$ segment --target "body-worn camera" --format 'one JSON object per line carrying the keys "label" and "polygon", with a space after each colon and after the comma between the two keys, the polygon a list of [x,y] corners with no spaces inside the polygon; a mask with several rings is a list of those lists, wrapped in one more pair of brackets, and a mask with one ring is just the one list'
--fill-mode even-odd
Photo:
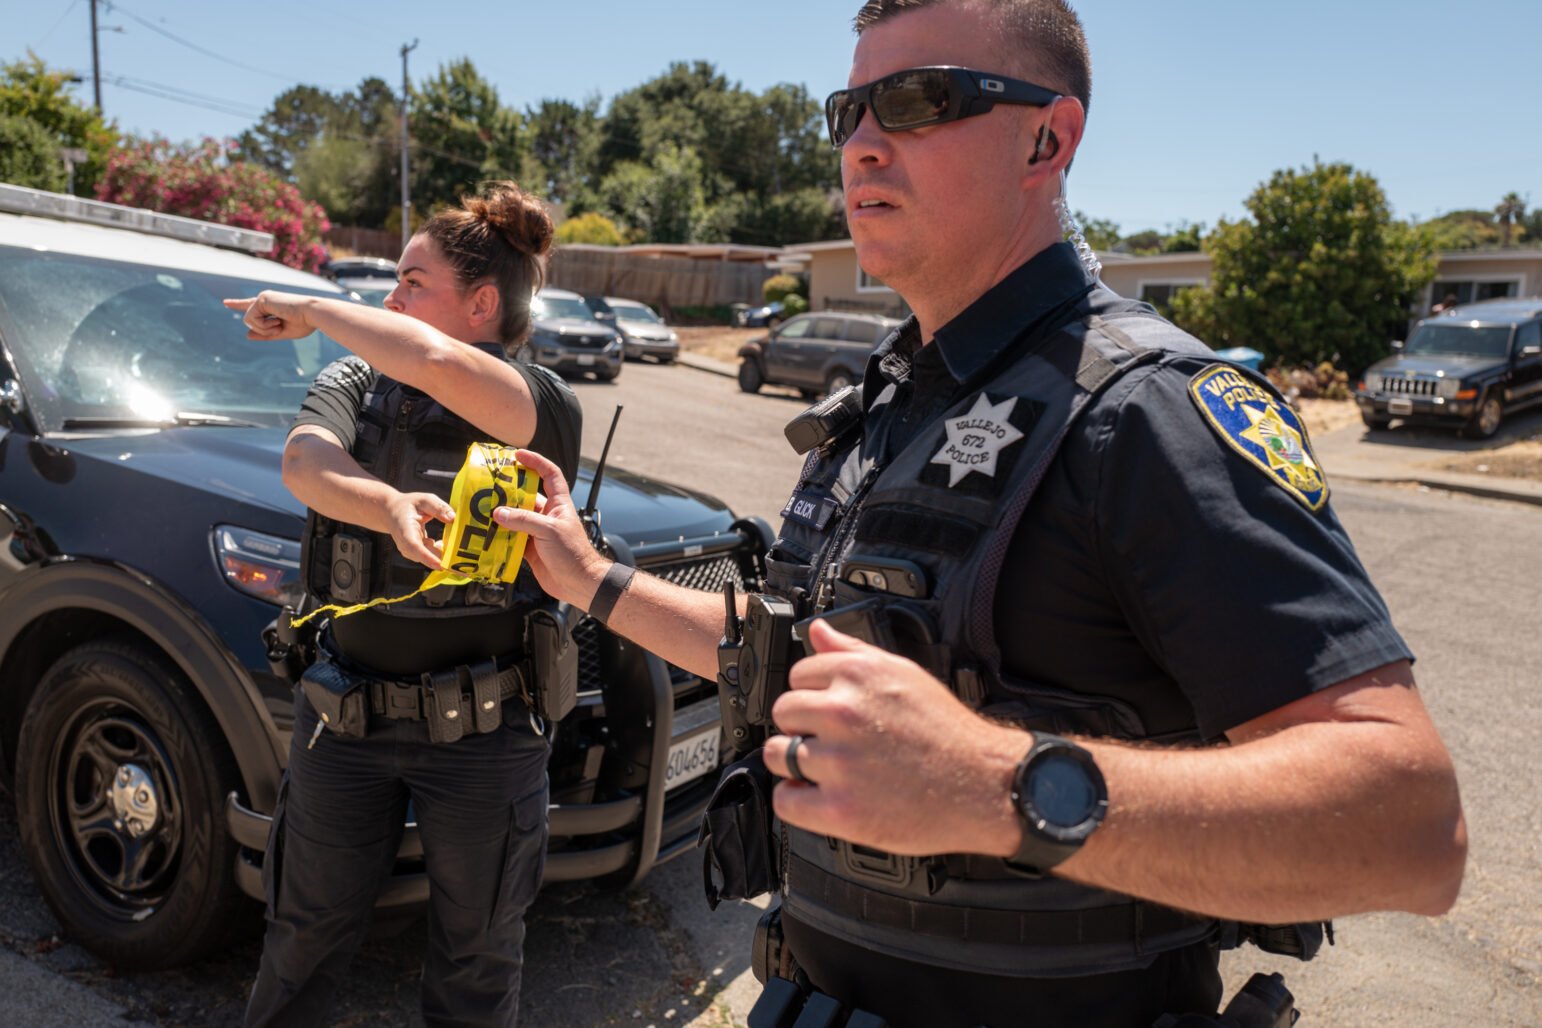
{"label": "body-worn camera", "polygon": [[796,452],[802,455],[816,448],[830,445],[838,441],[850,430],[858,426],[862,419],[861,392],[856,386],[848,386],[806,409],[784,427],[784,434]]}
{"label": "body-worn camera", "polygon": [[802,654],[794,642],[792,627],[797,616],[791,603],[759,592],[748,595],[746,614],[738,617],[735,591],[731,582],[725,584],[726,619],[724,635],[718,647],[720,711],[730,747],[742,755],[760,745],[772,733],[771,705],[787,687],[787,675],[793,662]]}
{"label": "body-worn camera", "polygon": [[332,536],[331,595],[333,603],[355,604],[367,602],[369,598],[370,580],[370,540],[342,531]]}

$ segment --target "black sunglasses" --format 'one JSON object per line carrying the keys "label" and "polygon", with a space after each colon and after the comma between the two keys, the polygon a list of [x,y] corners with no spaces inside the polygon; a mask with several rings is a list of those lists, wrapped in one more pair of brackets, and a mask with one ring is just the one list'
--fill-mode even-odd
{"label": "black sunglasses", "polygon": [[880,128],[887,132],[902,131],[988,113],[996,103],[1042,106],[1050,104],[1062,94],[1028,82],[959,67],[937,66],[903,70],[859,87],[832,92],[824,104],[831,142],[840,149],[856,130],[866,109],[870,108]]}

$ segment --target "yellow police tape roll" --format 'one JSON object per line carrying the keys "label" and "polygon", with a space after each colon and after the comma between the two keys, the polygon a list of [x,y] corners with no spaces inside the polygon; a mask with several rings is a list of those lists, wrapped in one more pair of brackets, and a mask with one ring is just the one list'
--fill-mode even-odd
{"label": "yellow police tape roll", "polygon": [[454,510],[454,521],[446,527],[440,569],[429,573],[421,585],[411,594],[394,598],[380,598],[352,606],[328,605],[292,622],[297,627],[320,614],[332,612],[335,617],[343,617],[371,607],[397,603],[440,585],[461,586],[475,581],[511,583],[517,575],[528,539],[526,533],[506,530],[491,519],[494,509],[504,506],[533,510],[540,483],[538,475],[516,462],[515,448],[489,443],[471,443],[466,460],[453,482],[450,503]]}

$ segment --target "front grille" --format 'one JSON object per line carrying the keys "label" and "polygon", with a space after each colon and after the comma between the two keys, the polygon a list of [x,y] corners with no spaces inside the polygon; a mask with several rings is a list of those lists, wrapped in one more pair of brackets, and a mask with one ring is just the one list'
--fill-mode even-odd
{"label": "front grille", "polygon": [[1396,378],[1388,376],[1383,379],[1383,391],[1390,393],[1414,396],[1436,396],[1439,380],[1431,378]]}
{"label": "front grille", "polygon": [[737,588],[742,588],[744,584],[738,561],[730,554],[719,557],[654,565],[649,567],[649,572],[672,583],[691,589],[714,592],[721,592],[724,583],[731,580]]}
{"label": "front grille", "polygon": [[563,337],[563,341],[566,345],[579,348],[596,349],[602,348],[608,342],[608,338],[602,335],[573,335]]}
{"label": "front grille", "polygon": [[581,691],[599,690],[603,683],[600,649],[600,633],[604,631],[599,622],[585,615],[578,623],[573,630],[574,641],[578,648],[578,686]]}

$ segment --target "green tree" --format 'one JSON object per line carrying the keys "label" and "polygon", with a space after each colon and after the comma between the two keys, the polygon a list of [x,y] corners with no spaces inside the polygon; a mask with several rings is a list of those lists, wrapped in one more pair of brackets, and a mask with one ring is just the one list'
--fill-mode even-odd
{"label": "green tree", "polygon": [[1180,292],[1173,305],[1178,322],[1216,345],[1249,345],[1263,352],[1270,362],[1287,366],[1312,365],[1329,360],[1355,373],[1382,355],[1389,330],[1406,321],[1412,299],[1433,277],[1436,263],[1429,234],[1392,219],[1383,191],[1374,178],[1346,164],[1317,162],[1299,170],[1280,170],[1250,196],[1245,205],[1251,217],[1235,222],[1223,221],[1205,242],[1213,259],[1211,286]]}
{"label": "green tree", "polygon": [[1500,245],[1500,231],[1492,211],[1468,209],[1450,212],[1424,223],[1424,227],[1429,232],[1435,248],[1442,251],[1491,248]]}
{"label": "green tree", "polygon": [[[49,70],[41,58],[29,52],[27,58],[0,65],[0,115],[24,119],[38,126],[52,145],[54,161],[61,161],[58,150],[65,147],[84,149],[89,157],[75,166],[74,185],[76,195],[91,195],[109,157],[118,142],[118,131],[91,108],[80,103],[69,93],[71,77],[67,72]],[[25,130],[12,128],[9,138],[20,139],[23,132],[32,143],[16,145],[35,145],[40,137]],[[61,178],[57,188],[65,187]]]}
{"label": "green tree", "polygon": [[1165,253],[1200,252],[1203,248],[1205,229],[1204,224],[1190,224],[1184,220],[1177,229],[1162,240],[1160,250]]}
{"label": "green tree", "polygon": [[1121,239],[1119,226],[1110,220],[1093,218],[1078,210],[1074,216],[1080,226],[1089,245],[1095,250],[1111,251],[1117,247]]}
{"label": "green tree", "polygon": [[529,150],[527,165],[529,185],[549,199],[568,204],[570,209],[581,207],[590,202],[593,184],[592,175],[600,142],[601,122],[598,111],[599,101],[597,97],[587,101],[581,106],[565,100],[543,99],[539,105],[526,111],[525,121]]}
{"label": "green tree", "polygon": [[598,212],[587,212],[565,221],[556,228],[555,237],[558,244],[578,243],[608,246],[621,246],[624,241],[620,231],[614,222]]}
{"label": "green tree", "polygon": [[26,117],[0,114],[0,182],[31,188],[62,192],[66,185],[66,170],[53,137],[38,123]]}
{"label": "green tree", "polygon": [[1116,247],[1094,247],[1104,249],[1116,249],[1120,252],[1141,255],[1149,255],[1162,253],[1166,237],[1156,229],[1149,229],[1126,236],[1119,240]]}
{"label": "green tree", "polygon": [[601,183],[598,190],[602,204],[630,229],[636,241],[679,243],[695,241],[709,213],[704,197],[702,161],[694,150],[665,144],[657,151],[651,164],[634,161],[621,162]]}
{"label": "green tree", "polygon": [[496,88],[477,71],[471,60],[463,58],[442,66],[414,91],[410,113],[411,165],[413,203],[425,209],[456,203],[462,194],[473,192],[484,179],[518,178],[526,153],[521,130],[521,115],[500,102]]}
{"label": "green tree", "polygon": [[1496,207],[1494,213],[1499,226],[1502,247],[1511,246],[1512,236],[1516,228],[1520,228],[1522,235],[1525,233],[1524,220],[1527,205],[1517,193],[1511,192],[1504,196]]}

